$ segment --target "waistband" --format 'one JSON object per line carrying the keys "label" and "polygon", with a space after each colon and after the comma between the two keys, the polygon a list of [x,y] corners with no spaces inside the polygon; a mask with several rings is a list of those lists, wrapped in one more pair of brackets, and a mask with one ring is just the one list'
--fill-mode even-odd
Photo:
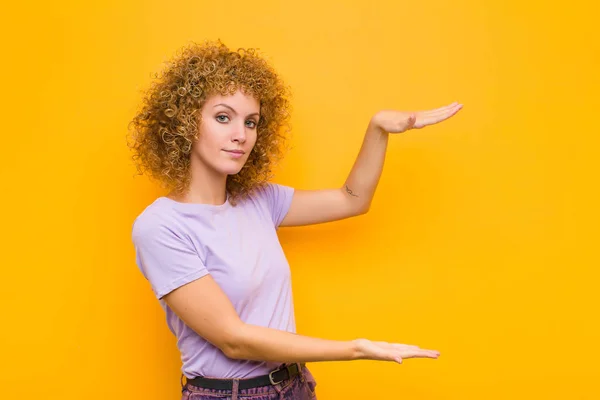
{"label": "waistband", "polygon": [[[267,374],[247,379],[238,379],[238,390],[274,385],[283,382],[300,374],[302,369],[305,365],[303,362],[283,365]],[[187,379],[186,382],[191,385],[202,388],[222,390],[232,390],[233,388],[234,379],[227,379],[209,378],[198,376],[198,377]]]}

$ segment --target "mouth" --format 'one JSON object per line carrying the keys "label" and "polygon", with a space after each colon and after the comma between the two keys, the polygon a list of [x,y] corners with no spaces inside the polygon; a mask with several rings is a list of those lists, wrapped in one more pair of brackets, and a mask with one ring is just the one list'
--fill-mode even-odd
{"label": "mouth", "polygon": [[235,154],[237,154],[241,155],[245,154],[245,152],[241,150],[222,150],[224,151]]}

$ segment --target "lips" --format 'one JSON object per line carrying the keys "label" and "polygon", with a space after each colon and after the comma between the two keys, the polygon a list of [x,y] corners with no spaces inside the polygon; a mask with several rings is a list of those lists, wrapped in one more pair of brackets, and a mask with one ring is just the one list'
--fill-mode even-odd
{"label": "lips", "polygon": [[241,150],[224,150],[224,151],[236,154],[245,154],[245,152]]}

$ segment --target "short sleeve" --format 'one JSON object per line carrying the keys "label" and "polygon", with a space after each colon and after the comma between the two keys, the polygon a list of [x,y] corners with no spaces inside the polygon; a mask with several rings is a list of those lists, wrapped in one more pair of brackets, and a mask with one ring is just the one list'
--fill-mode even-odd
{"label": "short sleeve", "polygon": [[272,183],[268,183],[265,187],[263,191],[266,203],[275,227],[278,227],[286,216],[291,204],[294,192],[294,188],[288,186]]}
{"label": "short sleeve", "polygon": [[132,237],[136,254],[136,261],[141,272],[149,282],[155,295],[159,299],[177,288],[202,277],[209,273],[204,264],[190,242],[187,241],[168,227],[154,221],[136,221],[133,228]]}

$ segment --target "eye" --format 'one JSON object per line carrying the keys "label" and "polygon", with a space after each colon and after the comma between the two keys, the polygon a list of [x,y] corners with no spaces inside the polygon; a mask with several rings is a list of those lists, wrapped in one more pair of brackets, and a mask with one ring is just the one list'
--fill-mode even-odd
{"label": "eye", "polygon": [[249,120],[247,121],[246,122],[248,127],[252,129],[256,128],[256,124],[257,125],[255,121],[253,120]]}
{"label": "eye", "polygon": [[218,115],[216,118],[218,122],[224,123],[222,122],[227,122],[228,118],[229,120],[228,116],[224,115]]}

